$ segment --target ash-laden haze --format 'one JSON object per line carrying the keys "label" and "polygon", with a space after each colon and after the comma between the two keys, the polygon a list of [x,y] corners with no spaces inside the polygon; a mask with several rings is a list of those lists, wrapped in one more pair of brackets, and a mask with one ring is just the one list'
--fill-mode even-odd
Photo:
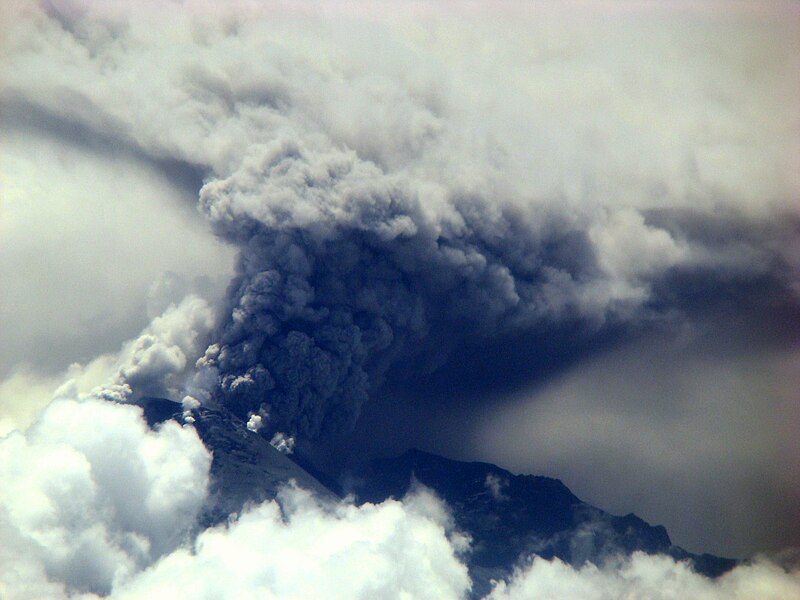
{"label": "ash-laden haze", "polygon": [[[471,585],[463,560],[469,550],[441,502],[426,491],[377,505],[328,504],[289,487],[278,501],[249,508],[226,524],[198,532],[195,519],[208,491],[209,455],[190,425],[148,430],[139,409],[124,402],[147,394],[222,405],[310,448],[357,433],[373,447],[412,440],[471,458],[498,457],[519,470],[562,469],[596,502],[675,526],[693,550],[749,554],[800,545],[800,456],[790,423],[800,424],[797,389],[800,297],[800,12],[794,3],[468,3],[322,3],[102,2],[52,0],[3,3],[0,72],[0,273],[2,277],[0,378],[0,597],[10,597],[337,597],[463,598]],[[711,582],[671,559],[636,555],[613,565],[579,568],[536,559],[496,586],[491,598],[596,597],[792,598],[800,593],[799,573],[762,558]]]}

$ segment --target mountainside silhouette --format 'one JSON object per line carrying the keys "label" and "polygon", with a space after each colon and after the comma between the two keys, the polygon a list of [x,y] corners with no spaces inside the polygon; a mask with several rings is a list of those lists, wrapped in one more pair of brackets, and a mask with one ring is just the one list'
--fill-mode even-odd
{"label": "mountainside silhouette", "polygon": [[[633,514],[615,516],[580,500],[559,480],[543,476],[517,475],[489,463],[457,461],[413,449],[398,457],[375,460],[348,472],[348,493],[354,494],[356,503],[378,503],[390,498],[401,498],[415,485],[423,485],[432,490],[449,505],[457,529],[470,536],[472,543],[467,562],[473,581],[473,597],[480,597],[491,589],[491,580],[507,577],[516,566],[536,555],[547,559],[558,558],[577,567],[591,561],[599,565],[609,559],[639,551],[651,554],[661,553],[690,562],[698,572],[715,577],[733,568],[737,561],[708,554],[696,555],[672,544],[665,527],[651,525]],[[213,453],[210,494],[201,516],[201,527],[222,522],[249,503],[274,499],[283,485],[291,481],[325,499],[338,499],[343,491],[323,474],[314,474],[275,448],[260,434],[247,429],[243,421],[225,409],[201,407],[192,412],[195,428],[206,446]],[[139,401],[150,427],[171,418],[182,420],[184,411],[179,403],[159,398],[144,398]]]}
{"label": "mountainside silhouette", "polygon": [[354,490],[360,502],[379,502],[389,497],[401,498],[414,484],[421,484],[434,490],[450,506],[457,527],[472,537],[472,549],[468,562],[478,597],[489,590],[489,580],[508,576],[515,565],[535,554],[547,559],[558,558],[577,567],[589,561],[600,565],[607,559],[640,551],[651,554],[667,554],[678,560],[689,560],[698,572],[715,577],[734,567],[737,561],[707,554],[696,555],[672,544],[664,526],[652,526],[633,514],[614,516],[579,499],[559,480],[541,476],[515,475],[492,464],[477,462],[460,462],[417,450],[410,450],[399,457],[374,461],[353,476]]}

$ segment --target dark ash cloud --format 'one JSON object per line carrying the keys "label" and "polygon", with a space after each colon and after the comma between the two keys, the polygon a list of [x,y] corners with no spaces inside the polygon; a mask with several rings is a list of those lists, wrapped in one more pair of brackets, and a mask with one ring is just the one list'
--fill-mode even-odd
{"label": "dark ash cloud", "polygon": [[[458,225],[433,223],[424,216],[420,201],[408,189],[381,186],[382,174],[376,172],[358,188],[348,188],[348,171],[339,180],[307,182],[310,193],[329,194],[352,211],[345,223],[312,222],[305,228],[266,225],[252,218],[226,220],[219,228],[243,247],[238,276],[229,289],[230,315],[218,338],[210,362],[222,372],[223,400],[243,412],[256,411],[265,400],[280,426],[314,438],[325,428],[352,427],[362,406],[393,365],[414,361],[415,369],[431,372],[468,340],[491,339],[547,321],[555,323],[571,317],[599,325],[606,316],[601,312],[585,314],[579,290],[592,284],[598,273],[588,242],[579,230],[556,230],[540,233],[511,211],[498,214],[477,200],[454,202]],[[291,169],[297,160],[292,157],[275,169]]]}
{"label": "dark ash cloud", "polygon": [[[797,239],[797,227],[759,222],[730,210],[723,220],[711,214],[659,210],[645,216],[625,215],[602,236],[619,235],[630,248],[603,250],[617,239],[598,239],[569,220],[555,211],[531,215],[492,198],[451,196],[445,199],[447,219],[432,219],[417,183],[389,175],[348,153],[321,156],[291,145],[265,157],[259,170],[208,183],[201,192],[201,202],[220,233],[241,247],[237,277],[229,288],[228,317],[206,359],[221,373],[221,399],[242,415],[260,411],[272,414],[274,426],[309,437],[352,427],[363,405],[388,374],[424,379],[446,364],[444,380],[455,384],[448,392],[468,395],[467,388],[492,394],[505,384],[526,381],[574,362],[592,350],[650,327],[672,326],[704,306],[797,306],[796,282],[782,249]],[[662,246],[677,253],[674,259],[652,254]],[[641,266],[625,262],[656,261]],[[623,236],[652,236],[634,240]]]}
{"label": "dark ash cloud", "polygon": [[[219,256],[215,245],[162,228],[162,194],[186,207],[186,193],[200,187],[199,207],[206,223],[239,253],[237,272],[216,319],[182,320],[198,336],[179,342],[151,331],[127,347],[132,364],[109,364],[133,395],[153,390],[224,402],[242,416],[258,412],[266,437],[278,432],[310,438],[349,431],[362,409],[384,392],[409,406],[453,416],[485,406],[489,413],[503,405],[502,395],[544,385],[626,340],[660,329],[682,331],[717,313],[758,315],[773,309],[793,315],[798,303],[798,158],[796,9],[711,11],[702,17],[689,10],[613,10],[597,3],[587,18],[562,7],[521,9],[476,7],[458,15],[432,4],[408,13],[393,4],[364,12],[340,6],[320,18],[308,6],[288,10],[249,1],[213,9],[204,0],[131,6],[77,0],[2,4],[3,16],[15,23],[3,37],[0,98],[4,128],[20,138],[40,136],[45,142],[19,151],[29,169],[4,189],[23,190],[14,206],[53,212],[49,196],[69,206],[100,191],[87,214],[125,205],[134,211],[99,223],[79,217],[82,244],[27,248],[22,241],[57,238],[48,213],[12,228],[15,245],[0,260],[14,308],[2,322],[15,324],[24,307],[48,337],[26,337],[61,369],[72,343],[64,312],[29,300],[59,298],[58,308],[106,307],[108,313],[89,312],[84,322],[99,324],[80,348],[83,361],[95,346],[109,352],[144,326],[145,291],[163,268],[186,271],[165,261],[180,255],[204,272]],[[141,203],[143,176],[131,177],[133,164],[175,180],[175,190],[157,186]],[[92,295],[55,294],[46,284],[29,292],[26,284],[51,281],[52,272],[72,274],[73,287]],[[84,151],[93,157],[77,177],[36,179],[37,171],[55,173]],[[135,310],[126,310],[132,286],[140,288]],[[156,299],[153,316],[180,297]],[[157,247],[129,237],[133,234],[169,242]],[[668,385],[654,405],[672,406]],[[39,266],[20,278],[16,262]],[[119,316],[130,324],[105,335]],[[602,412],[608,405],[589,395],[590,404]],[[655,430],[670,424],[654,411]],[[9,342],[2,362],[18,352]],[[648,447],[640,438],[629,456]],[[433,427],[418,421],[409,430]]]}

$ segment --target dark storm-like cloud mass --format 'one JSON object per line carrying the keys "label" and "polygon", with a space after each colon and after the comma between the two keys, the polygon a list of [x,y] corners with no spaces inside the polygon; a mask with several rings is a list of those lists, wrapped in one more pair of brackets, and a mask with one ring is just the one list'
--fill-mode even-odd
{"label": "dark storm-like cloud mass", "polygon": [[420,182],[392,175],[349,152],[333,151],[324,154],[290,143],[273,144],[256,163],[226,179],[205,184],[200,201],[219,232],[242,248],[237,278],[230,288],[229,315],[207,359],[220,372],[223,400],[241,413],[272,409],[276,425],[313,438],[326,428],[352,427],[364,403],[393,365],[415,364],[405,372],[431,372],[468,346],[518,339],[534,359],[542,353],[525,337],[559,335],[574,348],[588,338],[680,318],[680,313],[699,304],[760,304],[773,294],[773,304],[796,306],[793,266],[781,252],[797,240],[797,222],[758,223],[731,209],[722,215],[661,209],[646,213],[620,211],[606,223],[580,223],[551,205],[530,215],[498,198],[443,190],[446,217],[429,215]]}
{"label": "dark storm-like cloud mass", "polygon": [[[763,441],[788,438],[767,419],[740,417],[735,406],[785,406],[786,423],[795,417],[788,385],[752,387],[766,397],[658,380],[647,403],[640,395],[657,360],[647,360],[652,330],[690,336],[708,315],[796,314],[798,302],[798,53],[795,7],[721,9],[592,4],[584,15],[570,7],[451,7],[427,3],[281,7],[265,2],[236,2],[223,8],[201,1],[138,4],[55,1],[4,3],[0,98],[7,155],[0,167],[7,220],[0,238],[0,273],[14,301],[0,304],[6,344],[1,386],[0,534],[21,552],[0,548],[0,582],[25,598],[95,591],[121,597],[175,595],[176,581],[194,583],[187,596],[230,590],[289,598],[341,591],[348,599],[374,591],[434,598],[463,597],[469,585],[460,556],[465,549],[439,500],[424,495],[378,506],[320,506],[301,492],[288,491],[282,504],[264,504],[190,542],[182,538],[206,492],[208,458],[190,426],[149,432],[133,408],[98,402],[154,394],[225,404],[273,432],[310,438],[347,431],[387,391],[417,418],[406,431],[435,430],[426,417],[439,410],[442,423],[483,406],[495,431],[471,447],[519,461],[520,452],[545,457],[548,468],[566,464],[598,490],[606,476],[600,466],[620,455],[643,458],[626,472],[674,466],[671,486],[706,476],[719,453],[754,460],[725,464],[727,476],[767,472],[774,490],[791,488],[791,458],[764,472],[779,450]],[[781,598],[797,591],[797,575],[760,562],[712,584],[674,561],[637,557],[608,569],[582,570],[536,561],[494,590],[495,598],[545,594],[608,598],[636,592],[656,596],[672,581],[684,596]],[[198,298],[197,263],[221,273],[231,248],[238,254],[236,272],[223,301]],[[168,539],[138,520],[109,465],[129,474],[149,516],[171,523]],[[709,361],[729,384],[751,365],[757,382],[774,372],[761,361],[728,362],[720,343]],[[15,357],[31,331],[51,331],[62,347],[81,342],[80,365],[38,341],[19,364]],[[32,411],[19,409],[47,373],[66,368],[56,404],[44,393]],[[635,337],[648,347],[620,358],[637,376],[601,378],[621,370],[615,345]],[[552,425],[539,439],[571,432],[563,444],[525,446],[533,421]],[[172,208],[197,203],[200,213],[185,227],[164,227]],[[731,418],[696,420],[721,434],[675,424],[713,410]],[[789,363],[797,331],[785,326],[776,346]],[[140,314],[113,331],[97,315]],[[509,391],[525,396],[523,411],[506,411]],[[46,467],[65,451],[69,457],[54,477]],[[704,458],[698,471],[680,461],[693,453]],[[685,433],[687,452],[674,449],[675,431]],[[619,475],[616,499],[634,489]],[[97,423],[109,434],[93,445]],[[455,447],[466,427],[446,436]],[[161,267],[186,274],[159,277]],[[225,245],[208,240],[208,226]],[[684,506],[654,514],[675,516]],[[14,465],[31,465],[22,478]]]}
{"label": "dark storm-like cloud mass", "polygon": [[[730,59],[727,70],[708,60],[686,68],[684,51],[660,31],[648,43],[629,33],[619,43],[576,22],[575,31],[584,35],[561,65],[564,71],[591,82],[595,68],[608,73],[615,85],[595,84],[603,107],[587,119],[588,100],[565,79],[552,80],[551,45],[544,29],[534,42],[510,36],[511,49],[531,43],[540,55],[527,74],[542,90],[508,84],[519,64],[489,70],[445,56],[434,40],[413,49],[385,25],[384,53],[369,55],[379,38],[359,28],[313,26],[305,34],[285,15],[268,28],[255,7],[227,12],[224,19],[191,18],[174,32],[184,47],[153,35],[148,11],[130,14],[94,5],[51,5],[37,18],[65,65],[47,85],[58,89],[59,103],[21,70],[11,73],[4,98],[20,113],[26,105],[62,130],[96,131],[141,154],[206,172],[199,204],[217,232],[240,248],[239,273],[230,290],[227,312],[205,364],[219,370],[221,398],[242,413],[273,408],[273,425],[314,437],[324,429],[350,425],[390,367],[433,370],[467,342],[522,339],[537,328],[544,336],[565,326],[590,335],[609,325],[633,325],[675,314],[684,302],[679,286],[663,284],[682,274],[726,281],[773,280],[794,266],[795,257],[782,256],[797,234],[774,225],[789,211],[792,188],[783,171],[771,175],[793,143],[787,133],[773,137],[775,116],[788,110],[781,97],[786,60],[759,77],[772,93],[762,97],[740,87],[748,71],[746,50]],[[664,47],[679,56],[657,73],[647,57]],[[674,84],[695,103],[676,107],[661,87]],[[644,97],[635,107],[647,115],[638,128],[630,128],[631,92]],[[730,50],[714,27],[707,49],[713,55]],[[124,73],[148,73],[140,85],[132,89]],[[563,93],[562,106],[552,105],[547,86]],[[642,58],[618,61],[636,43]],[[785,42],[780,38],[761,53],[780,53]],[[140,52],[127,52],[119,40],[140,43]],[[38,61],[20,45],[21,65]],[[740,181],[749,168],[754,176],[744,186]],[[743,143],[729,141],[747,130]],[[713,116],[697,116],[700,105]]]}
{"label": "dark storm-like cloud mass", "polygon": [[[332,199],[344,214],[333,220],[323,215],[301,230],[288,215],[289,227],[247,219],[225,219],[225,230],[244,247],[237,279],[231,287],[231,317],[224,326],[211,362],[223,372],[222,385],[227,401],[241,410],[257,410],[266,397],[281,425],[315,438],[325,426],[352,426],[361,407],[392,365],[412,360],[433,370],[469,338],[491,339],[541,323],[580,319],[597,322],[605,314],[582,314],[580,289],[593,283],[599,272],[584,234],[555,227],[539,234],[520,215],[489,210],[482,198],[452,202],[456,224],[436,223],[425,217],[419,198],[403,184],[384,183],[387,177],[372,167],[361,176],[346,166],[341,174],[331,176],[334,166],[320,166],[321,176],[315,179],[301,156],[276,159],[273,168],[281,175],[259,174],[267,184],[286,191],[282,174],[302,181],[301,193]],[[225,184],[205,187],[201,198],[213,209],[221,196],[237,194]],[[293,203],[293,198],[274,210],[279,220]]]}

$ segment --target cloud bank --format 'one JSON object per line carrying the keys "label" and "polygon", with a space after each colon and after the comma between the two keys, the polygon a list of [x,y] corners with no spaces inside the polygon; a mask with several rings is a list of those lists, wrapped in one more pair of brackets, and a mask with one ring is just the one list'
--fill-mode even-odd
{"label": "cloud bank", "polygon": [[211,457],[193,430],[181,428],[177,423],[168,423],[156,431],[150,431],[137,408],[94,399],[79,401],[64,397],[52,402],[26,434],[16,431],[0,440],[0,532],[3,542],[0,552],[0,593],[7,598],[66,597],[68,592],[83,592],[108,595],[117,581],[123,580],[172,550],[185,542],[206,494]]}
{"label": "cloud bank", "polygon": [[[470,543],[454,529],[446,506],[428,491],[419,488],[400,501],[391,499],[379,505],[322,502],[303,490],[288,485],[277,500],[249,507],[225,524],[192,535],[193,522],[207,494],[210,457],[192,428],[169,420],[154,431],[147,428],[138,407],[99,400],[62,398],[53,402],[26,433],[16,432],[0,440],[0,530],[4,543],[0,549],[0,591],[4,598],[116,598],[128,600],[179,595],[185,598],[366,598],[460,599],[468,596],[471,584],[463,560]],[[713,581],[693,573],[688,566],[666,557],[635,554],[632,558],[579,568],[537,558],[518,569],[508,582],[497,582],[487,599],[544,597],[608,599],[621,597],[786,600],[800,594],[800,574],[764,560],[740,567]]]}
{"label": "cloud bank", "polygon": [[789,573],[774,565],[765,562],[739,567],[713,581],[694,573],[684,563],[677,563],[667,557],[636,553],[631,558],[611,567],[599,568],[591,564],[578,570],[558,561],[546,561],[536,557],[528,568],[519,570],[509,584],[501,583],[487,596],[487,600],[519,600],[535,598],[557,598],[567,600],[609,600],[623,598],[645,598],[659,600],[683,598],[695,598],[699,600],[761,598],[778,600],[791,598],[800,591],[797,573]]}

